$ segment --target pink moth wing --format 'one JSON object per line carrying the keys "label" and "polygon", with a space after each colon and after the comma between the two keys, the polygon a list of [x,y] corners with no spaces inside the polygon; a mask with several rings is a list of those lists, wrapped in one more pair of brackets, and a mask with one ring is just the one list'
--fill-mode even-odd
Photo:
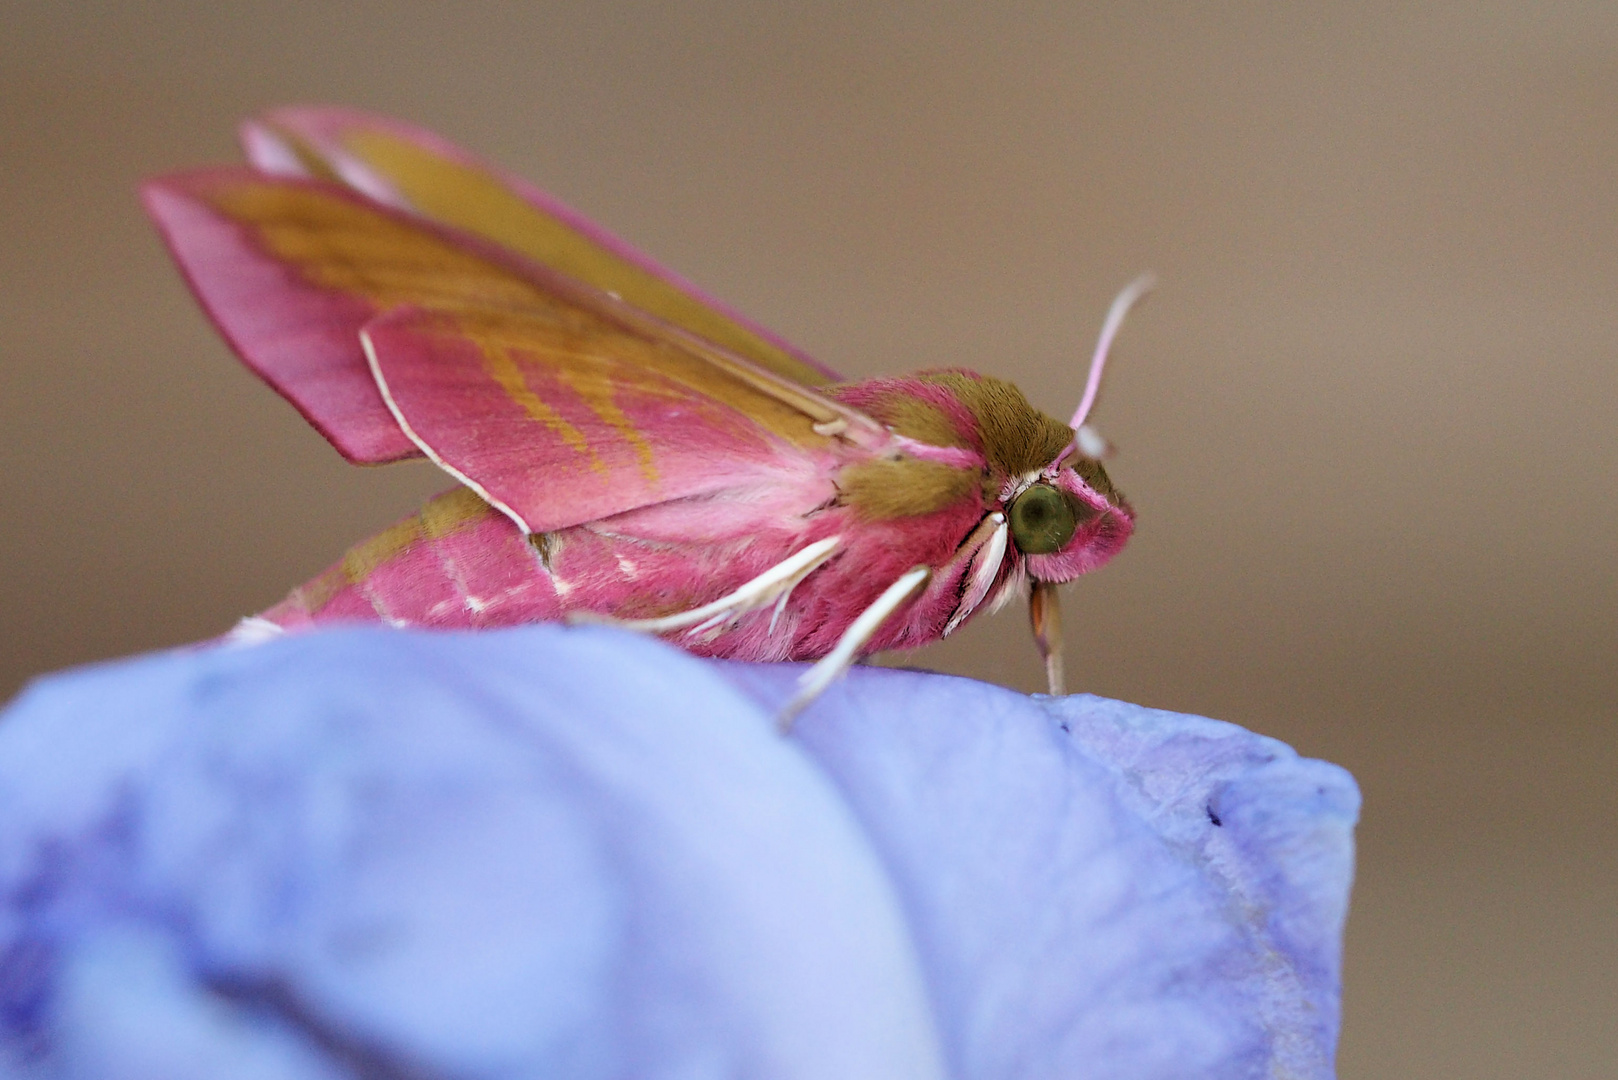
{"label": "pink moth wing", "polygon": [[432,132],[391,118],[350,109],[308,106],[279,108],[243,124],[240,136],[250,162],[265,173],[322,178],[340,182],[384,204],[415,213],[498,244],[604,292],[780,376],[810,387],[840,380],[840,376],[518,176],[501,170]]}
{"label": "pink moth wing", "polygon": [[291,277],[284,265],[261,250],[246,230],[210,204],[204,193],[210,187],[244,179],[245,170],[231,169],[152,181],[142,186],[143,201],[191,288],[219,331],[245,364],[285,398],[348,460],[358,463],[380,463],[419,456],[421,452],[398,427],[367,368],[358,330],[380,311],[361,297],[318,289]]}
{"label": "pink moth wing", "polygon": [[530,532],[543,532],[685,497],[827,477],[856,450],[813,431],[813,418],[734,379],[698,357],[564,309],[560,313],[489,311],[447,313],[408,308],[374,320],[362,331],[379,384],[402,424],[437,462]]}
{"label": "pink moth wing", "polygon": [[[825,471],[884,449],[889,433],[866,416],[609,295],[483,240],[324,181],[269,176],[249,169],[213,169],[167,177],[146,187],[147,202],[208,308],[239,351],[283,364],[266,375],[320,426],[397,449],[349,376],[355,360],[337,347],[352,333],[364,374],[399,438],[421,448],[532,532],[553,529],[671,499],[711,492],[744,481]],[[313,414],[335,402],[348,411]]]}
{"label": "pink moth wing", "polygon": [[[813,386],[836,380],[836,375],[542,192],[429,132],[389,119],[349,109],[284,108],[242,125],[242,142],[261,174],[318,179],[348,187],[369,199],[496,244],[609,295],[789,381]],[[171,191],[159,180],[142,191],[146,204],[191,285],[222,334],[249,366],[292,403],[349,461],[378,463],[421,455],[392,417],[367,367],[356,331],[378,312],[370,305],[285,287],[272,258],[266,261],[240,229]]]}

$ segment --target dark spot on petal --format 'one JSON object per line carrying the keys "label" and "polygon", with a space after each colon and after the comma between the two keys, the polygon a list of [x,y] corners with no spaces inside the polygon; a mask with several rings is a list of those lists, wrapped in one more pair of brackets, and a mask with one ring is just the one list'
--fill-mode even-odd
{"label": "dark spot on petal", "polygon": [[1222,821],[1218,814],[1215,812],[1210,804],[1205,807],[1205,811],[1210,822],[1217,827],[1222,827]]}

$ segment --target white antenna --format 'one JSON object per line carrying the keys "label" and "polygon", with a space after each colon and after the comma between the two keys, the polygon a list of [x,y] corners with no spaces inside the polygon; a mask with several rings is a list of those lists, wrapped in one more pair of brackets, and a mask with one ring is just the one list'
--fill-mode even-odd
{"label": "white antenna", "polygon": [[1096,400],[1110,347],[1130,309],[1157,285],[1155,276],[1148,271],[1129,283],[1114,299],[1106,316],[1091,363],[1084,393],[1069,425],[1077,432],[1076,443],[1085,456],[1100,456],[1089,452],[1092,447],[1104,448],[1105,442],[1098,434],[1084,427],[1084,423]]}

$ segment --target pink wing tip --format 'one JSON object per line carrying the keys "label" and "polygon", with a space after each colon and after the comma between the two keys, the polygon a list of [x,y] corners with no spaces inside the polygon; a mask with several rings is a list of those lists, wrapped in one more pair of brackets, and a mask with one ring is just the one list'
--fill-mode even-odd
{"label": "pink wing tip", "polygon": [[349,461],[376,464],[420,455],[418,449],[402,434],[378,393],[358,344],[357,329],[371,313],[299,286],[274,259],[257,250],[241,226],[219,211],[210,197],[241,183],[332,188],[317,181],[270,177],[247,166],[224,166],[177,173],[148,180],[139,188],[142,201],[191,290],[222,336],[245,364],[284,397]]}

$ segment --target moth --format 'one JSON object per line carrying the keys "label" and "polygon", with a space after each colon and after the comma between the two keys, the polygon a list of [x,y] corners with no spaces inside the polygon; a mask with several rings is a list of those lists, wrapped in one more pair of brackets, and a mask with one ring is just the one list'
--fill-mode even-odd
{"label": "moth", "polygon": [[349,550],[336,564],[236,630],[245,639],[349,619],[439,628],[494,627],[545,620],[596,619],[662,634],[696,654],[761,661],[810,660],[788,717],[866,653],[929,644],[1017,594],[1027,594],[1052,693],[1063,692],[1056,586],[1107,563],[1129,540],[1135,515],[1098,460],[1101,441],[1086,424],[1112,337],[1148,280],[1125,289],[1108,314],[1079,407],[1068,424],[1038,412],[1011,383],[958,368],[848,382],[539,191],[430,133],[387,118],[332,108],[285,108],[246,122],[239,131],[249,164],[176,173],[146,183],[142,200],[200,302],[235,352],[352,462],[370,464],[427,456],[458,482],[415,515]]}

